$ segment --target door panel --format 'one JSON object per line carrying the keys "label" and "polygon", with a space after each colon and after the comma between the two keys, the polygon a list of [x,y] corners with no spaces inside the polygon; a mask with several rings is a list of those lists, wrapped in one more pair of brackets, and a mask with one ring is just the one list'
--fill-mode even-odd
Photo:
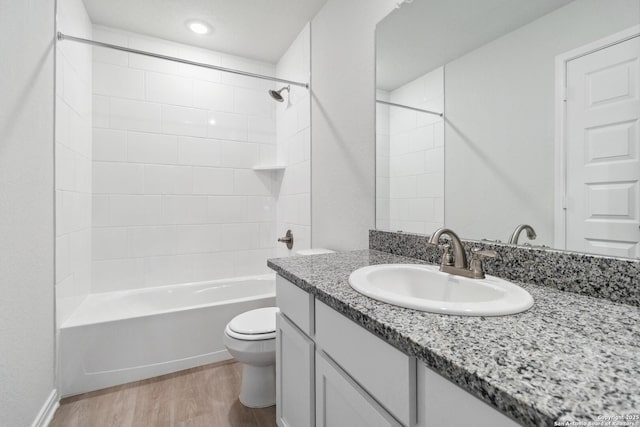
{"label": "door panel", "polygon": [[280,427],[311,427],[315,425],[314,406],[314,343],[288,320],[282,313],[277,313],[277,332],[276,341],[277,345],[276,358],[276,414],[277,422]]}
{"label": "door panel", "polygon": [[640,85],[640,36],[567,62],[567,189],[566,241],[567,249],[616,256],[640,257],[640,163],[638,154],[640,150],[639,124],[640,120],[640,103],[638,90]]}
{"label": "door panel", "polygon": [[317,427],[402,427],[399,423],[383,408],[332,361],[322,353],[316,353],[316,395]]}

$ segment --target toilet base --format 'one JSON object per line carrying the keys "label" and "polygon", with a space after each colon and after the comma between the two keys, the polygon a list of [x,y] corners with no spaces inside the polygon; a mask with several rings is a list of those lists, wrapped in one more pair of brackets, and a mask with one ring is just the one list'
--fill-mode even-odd
{"label": "toilet base", "polygon": [[276,401],[276,387],[275,364],[264,366],[259,366],[243,364],[242,369],[242,378],[241,389],[239,399],[242,404],[250,408],[262,408],[275,405]]}

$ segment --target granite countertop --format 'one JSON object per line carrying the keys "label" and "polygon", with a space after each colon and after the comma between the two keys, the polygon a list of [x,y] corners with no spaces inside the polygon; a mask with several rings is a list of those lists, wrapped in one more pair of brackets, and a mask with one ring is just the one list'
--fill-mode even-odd
{"label": "granite countertop", "polygon": [[349,286],[348,277],[351,272],[363,266],[390,263],[425,263],[419,260],[372,250],[364,250],[315,256],[272,259],[267,264],[279,274],[400,350],[417,358],[442,375],[522,424],[529,426],[553,426],[555,422],[598,420],[598,416],[622,416],[640,413],[640,308],[536,285],[517,283],[533,295],[535,305],[524,313],[500,317],[471,317],[435,314],[408,309],[377,301],[358,293]]}

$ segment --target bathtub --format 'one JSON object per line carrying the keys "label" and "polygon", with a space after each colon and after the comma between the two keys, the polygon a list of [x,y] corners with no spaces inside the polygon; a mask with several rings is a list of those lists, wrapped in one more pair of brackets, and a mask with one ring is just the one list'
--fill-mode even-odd
{"label": "bathtub", "polygon": [[69,318],[61,325],[59,338],[60,370],[60,392],[63,397],[148,378],[231,358],[224,346],[223,336],[225,324],[235,316],[247,310],[275,305],[275,275],[266,275],[166,286],[147,289],[90,294]]}

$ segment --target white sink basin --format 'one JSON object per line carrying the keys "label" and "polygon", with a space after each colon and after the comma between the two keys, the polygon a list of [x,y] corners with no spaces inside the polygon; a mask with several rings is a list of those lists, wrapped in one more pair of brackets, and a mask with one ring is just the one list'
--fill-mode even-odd
{"label": "white sink basin", "polygon": [[533,304],[533,299],[527,291],[512,283],[489,275],[484,279],[472,279],[441,272],[438,266],[409,264],[384,264],[361,268],[353,272],[349,278],[349,284],[357,291],[374,299],[403,307],[436,313],[472,316],[495,316],[513,314],[528,310]]}

